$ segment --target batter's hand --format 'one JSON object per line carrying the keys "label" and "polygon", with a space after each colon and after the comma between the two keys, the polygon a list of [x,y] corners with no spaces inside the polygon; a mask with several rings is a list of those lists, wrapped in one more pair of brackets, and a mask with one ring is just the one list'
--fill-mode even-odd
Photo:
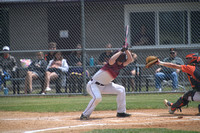
{"label": "batter's hand", "polygon": [[125,44],[123,45],[121,51],[124,52],[127,50],[128,50],[128,48],[127,44],[123,43]]}

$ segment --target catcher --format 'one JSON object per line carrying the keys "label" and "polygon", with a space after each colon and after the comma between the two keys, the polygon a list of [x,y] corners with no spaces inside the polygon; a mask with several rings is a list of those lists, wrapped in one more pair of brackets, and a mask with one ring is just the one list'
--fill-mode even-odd
{"label": "catcher", "polygon": [[188,78],[191,85],[193,89],[187,92],[174,103],[172,103],[165,99],[164,102],[164,104],[168,107],[170,115],[171,114],[172,114],[178,109],[180,109],[181,112],[181,107],[182,107],[188,104],[190,100],[191,101],[200,101],[200,58],[197,53],[191,53],[193,54],[188,54],[186,57],[186,65],[179,65],[171,63],[165,62],[160,61],[157,57],[151,58],[147,57],[147,62],[146,67],[148,68],[153,65],[156,64],[167,67],[177,69],[179,69],[186,73],[187,73]]}

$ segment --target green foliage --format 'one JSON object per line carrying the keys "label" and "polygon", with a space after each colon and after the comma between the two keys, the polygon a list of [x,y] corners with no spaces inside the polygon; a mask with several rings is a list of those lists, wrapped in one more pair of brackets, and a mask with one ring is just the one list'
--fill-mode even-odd
{"label": "green foliage", "polygon": [[191,131],[187,131],[177,130],[173,130],[161,128],[156,128],[158,129],[152,128],[146,128],[142,129],[111,129],[97,130],[93,130],[85,133],[197,133],[199,132]]}
{"label": "green foliage", "polygon": [[[33,112],[68,112],[83,111],[86,107],[91,99],[91,97],[89,96],[37,96],[31,97],[0,97],[0,110],[5,111],[12,111]],[[177,93],[174,93],[170,94],[127,94],[126,98],[126,102],[127,110],[132,109],[151,109],[166,108],[163,103],[164,98],[165,99],[169,99],[167,100],[174,102],[183,94]],[[117,106],[116,99],[116,95],[103,95],[103,99],[101,103],[97,106],[95,110],[116,110]],[[199,103],[192,102],[190,104],[189,102],[189,107],[197,107]]]}

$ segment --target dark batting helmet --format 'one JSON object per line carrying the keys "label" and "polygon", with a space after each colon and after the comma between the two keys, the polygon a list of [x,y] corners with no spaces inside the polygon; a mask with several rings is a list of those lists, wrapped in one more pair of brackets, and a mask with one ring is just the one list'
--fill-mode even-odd
{"label": "dark batting helmet", "polygon": [[121,62],[125,62],[127,59],[127,57],[125,53],[122,53],[116,60],[116,61]]}

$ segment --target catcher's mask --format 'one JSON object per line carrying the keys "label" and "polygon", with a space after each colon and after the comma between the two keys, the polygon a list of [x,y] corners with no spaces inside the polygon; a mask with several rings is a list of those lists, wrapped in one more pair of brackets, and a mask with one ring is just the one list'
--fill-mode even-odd
{"label": "catcher's mask", "polygon": [[127,59],[127,57],[125,53],[122,53],[116,60],[116,61],[121,62],[125,62]]}
{"label": "catcher's mask", "polygon": [[198,57],[198,53],[192,53],[187,55],[186,54],[186,58],[187,64],[192,64],[190,65],[200,62],[200,57]]}

